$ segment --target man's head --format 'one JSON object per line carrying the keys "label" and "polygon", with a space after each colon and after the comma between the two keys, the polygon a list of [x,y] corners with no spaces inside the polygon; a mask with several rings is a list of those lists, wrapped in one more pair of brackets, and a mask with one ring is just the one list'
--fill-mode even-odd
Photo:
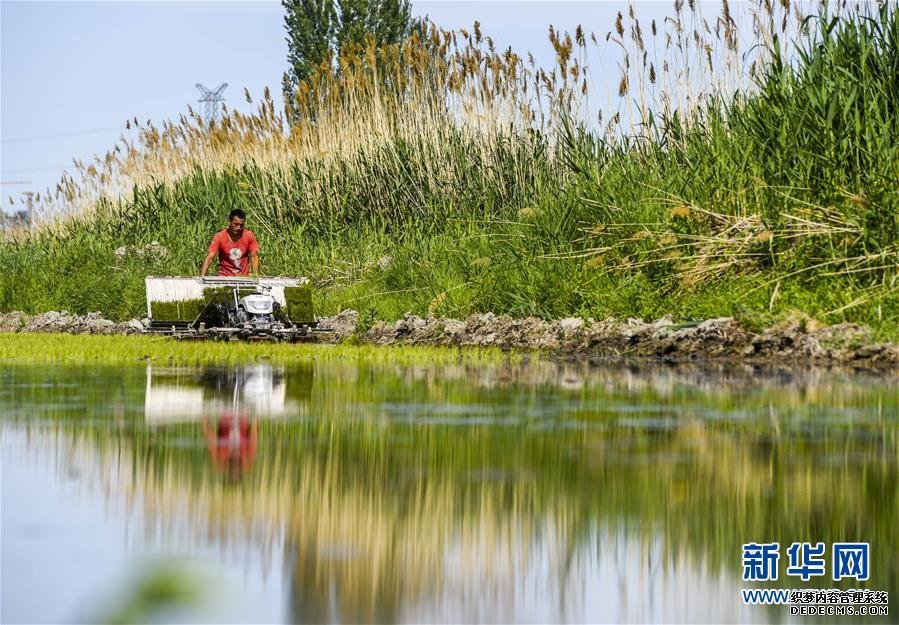
{"label": "man's head", "polygon": [[238,236],[243,233],[246,217],[245,212],[241,209],[237,208],[230,211],[229,216],[229,221],[228,230],[231,235]]}

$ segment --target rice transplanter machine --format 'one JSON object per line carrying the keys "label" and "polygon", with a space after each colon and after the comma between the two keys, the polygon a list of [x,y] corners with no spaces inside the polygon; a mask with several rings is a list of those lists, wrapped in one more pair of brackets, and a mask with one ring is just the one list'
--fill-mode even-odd
{"label": "rice transplanter machine", "polygon": [[331,331],[319,329],[312,308],[312,288],[308,278],[194,277],[162,277],[152,276],[146,278],[147,311],[150,322],[148,331],[184,339],[308,340]]}

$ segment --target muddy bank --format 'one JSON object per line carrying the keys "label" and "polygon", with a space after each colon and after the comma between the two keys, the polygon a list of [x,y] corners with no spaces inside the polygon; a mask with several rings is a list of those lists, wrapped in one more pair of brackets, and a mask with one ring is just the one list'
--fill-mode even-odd
{"label": "muddy bank", "polygon": [[[456,346],[486,346],[510,349],[538,349],[553,352],[563,358],[584,361],[636,358],[676,362],[721,362],[788,365],[798,367],[810,364],[877,370],[899,370],[899,344],[874,342],[870,328],[853,324],[822,326],[808,318],[797,318],[758,332],[746,328],[732,318],[711,319],[700,322],[679,323],[668,317],[649,322],[633,318],[625,320],[606,319],[601,321],[576,318],[547,321],[537,318],[514,319],[505,315],[475,314],[463,320],[430,317],[424,318],[409,314],[394,322],[377,322],[369,329],[360,331],[358,313],[350,310],[320,320],[320,326],[334,330],[334,340],[341,341],[355,336],[360,341],[377,345],[410,344]],[[134,334],[143,332],[148,320],[134,320],[117,324],[94,312],[83,316],[53,311],[31,316],[20,312],[0,313],[0,332],[51,332],[109,334]]]}
{"label": "muddy bank", "polygon": [[742,363],[803,365],[810,364],[845,366],[876,370],[899,369],[899,345],[891,343],[875,343],[869,328],[852,324],[822,326],[809,319],[795,319],[758,332],[747,329],[732,318],[709,319],[701,322],[679,323],[668,317],[649,322],[633,318],[625,320],[606,319],[601,321],[568,318],[549,322],[536,318],[516,319],[489,314],[473,315],[464,320],[424,318],[408,315],[393,323],[378,322],[360,338],[374,344],[414,344],[494,346],[506,348],[545,349],[575,360],[607,360],[625,357],[633,357],[674,362],[709,361]]}
{"label": "muddy bank", "polygon": [[7,313],[0,313],[0,332],[33,332],[87,334],[141,334],[149,324],[148,320],[133,319],[129,321],[119,323],[103,318],[101,313],[95,312],[84,315],[72,314],[66,311],[51,311],[35,315],[29,315],[19,311]]}

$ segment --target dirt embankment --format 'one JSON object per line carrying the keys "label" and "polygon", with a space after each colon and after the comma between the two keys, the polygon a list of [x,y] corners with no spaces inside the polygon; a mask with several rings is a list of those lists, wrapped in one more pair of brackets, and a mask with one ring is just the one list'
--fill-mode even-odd
{"label": "dirt embankment", "polygon": [[[707,361],[801,366],[811,364],[877,370],[899,370],[899,344],[874,342],[870,329],[853,324],[822,326],[809,319],[795,319],[758,332],[747,329],[732,318],[709,319],[701,322],[677,323],[668,317],[649,322],[638,319],[596,321],[591,319],[569,318],[553,321],[534,318],[514,319],[505,315],[475,314],[464,320],[407,315],[394,322],[376,322],[369,330],[359,332],[359,314],[350,310],[320,320],[320,326],[333,329],[337,341],[356,336],[363,342],[380,345],[409,344],[458,346],[486,346],[513,349],[542,349],[577,360],[606,360],[624,357],[633,357],[674,362]],[[122,323],[115,323],[94,312],[83,316],[55,311],[32,316],[20,312],[0,313],[0,332],[52,332],[110,334],[138,334],[144,331],[146,320],[135,319]]]}
{"label": "dirt embankment", "polygon": [[77,315],[64,311],[53,311],[32,315],[17,311],[8,313],[0,313],[0,332],[34,332],[57,333],[86,334],[139,334],[143,332],[146,326],[141,320],[135,319],[121,323],[117,323],[102,317],[102,313],[94,312],[83,315]]}
{"label": "dirt embankment", "polygon": [[606,360],[624,357],[634,357],[675,362],[711,361],[743,363],[804,365],[809,364],[846,366],[874,370],[899,369],[899,344],[875,343],[869,328],[852,324],[821,326],[808,319],[797,319],[757,332],[750,331],[731,318],[720,318],[688,323],[676,323],[669,316],[650,322],[632,318],[625,320],[606,319],[601,321],[568,318],[549,322],[536,318],[516,319],[488,314],[473,315],[464,320],[424,318],[408,315],[393,323],[378,322],[362,337],[365,341],[377,344],[409,343],[416,344],[497,346],[505,348],[546,349],[574,359]]}

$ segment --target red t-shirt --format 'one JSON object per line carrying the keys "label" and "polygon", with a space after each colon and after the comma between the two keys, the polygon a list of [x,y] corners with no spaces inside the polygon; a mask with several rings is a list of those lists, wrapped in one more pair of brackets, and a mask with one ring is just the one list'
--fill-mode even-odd
{"label": "red t-shirt", "polygon": [[244,276],[248,275],[249,265],[249,255],[258,253],[258,243],[252,230],[244,230],[237,242],[232,240],[226,228],[216,234],[211,241],[209,248],[209,253],[218,253],[219,263],[219,276],[233,276],[237,275]]}

